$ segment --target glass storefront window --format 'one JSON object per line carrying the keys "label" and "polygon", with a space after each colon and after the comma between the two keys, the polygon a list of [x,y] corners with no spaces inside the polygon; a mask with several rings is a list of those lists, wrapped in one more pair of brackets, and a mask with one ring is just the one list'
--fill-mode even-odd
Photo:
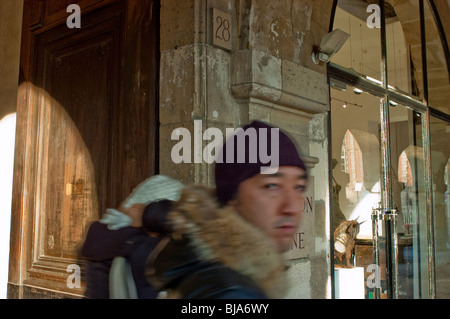
{"label": "glass storefront window", "polygon": [[356,94],[351,86],[346,86],[345,90],[340,91],[335,89],[331,89],[331,105],[333,113],[332,125],[333,139],[333,159],[334,163],[333,176],[335,184],[336,195],[334,223],[336,227],[343,219],[350,220],[358,218],[359,222],[366,221],[360,227],[359,238],[372,238],[372,232],[370,220],[372,208],[378,205],[381,200],[380,179],[381,174],[380,167],[380,148],[379,131],[380,127],[379,110],[380,99],[367,93],[360,93]]}
{"label": "glass storefront window", "polygon": [[[354,268],[365,268],[364,280],[376,265],[378,282],[376,288],[365,285],[365,298],[442,298],[450,298],[450,174],[450,155],[448,145],[450,129],[450,81],[447,57],[449,53],[444,51],[439,25],[436,20],[434,2],[397,0],[370,1],[370,5],[384,4],[385,20],[380,23],[381,30],[368,25],[369,1],[349,0],[338,0],[332,29],[340,29],[350,34],[350,39],[332,59],[330,66],[333,199],[332,203],[333,231],[344,221],[357,220],[360,224],[353,257]],[[340,285],[341,261],[335,259],[335,294],[337,298]],[[386,82],[382,82],[382,70],[386,70]],[[334,238],[335,256],[339,256]],[[429,151],[431,145],[431,162]]]}
{"label": "glass storefront window", "polygon": [[392,189],[393,205],[398,214],[397,221],[398,251],[397,261],[398,273],[398,298],[403,299],[422,298],[428,296],[428,260],[427,255],[428,239],[426,196],[425,172],[426,168],[424,154],[422,134],[422,115],[409,109],[402,105],[394,103],[390,107],[390,133],[391,147],[390,157],[392,177]]}
{"label": "glass storefront window", "polygon": [[[349,34],[350,37],[341,49],[335,54],[331,60],[334,63],[370,77],[381,82],[381,42],[380,29],[374,28],[368,28],[366,22],[367,18],[367,14],[364,6],[363,8],[356,6],[349,1],[345,1],[339,0],[337,6],[334,21],[334,29],[339,29]],[[362,2],[362,5],[368,5]]]}
{"label": "glass storefront window", "polygon": [[[332,145],[333,177],[333,230],[335,230],[346,221],[355,220],[359,223],[359,232],[356,238],[355,256],[352,262],[355,268],[349,270],[345,268],[346,263],[335,256],[335,293],[337,298],[342,298],[343,287],[352,287],[353,291],[346,297],[355,298],[372,298],[372,292],[366,287],[366,281],[373,265],[372,230],[372,224],[371,219],[372,209],[378,207],[382,197],[382,190],[380,186],[381,169],[380,144],[380,98],[374,96],[356,89],[351,86],[347,85],[339,89],[331,89],[332,131],[333,141]],[[385,296],[386,286],[386,276],[385,267],[382,266],[379,273],[380,284]],[[363,272],[365,277],[353,280],[349,277],[342,279],[345,274],[358,273],[358,271]],[[354,292],[359,290],[359,294]]]}
{"label": "glass storefront window", "polygon": [[430,106],[445,113],[450,114],[450,79],[447,62],[440,36],[433,14],[429,5],[428,1],[424,1],[424,7],[426,42],[427,72],[428,90],[428,102]]}
{"label": "glass storefront window", "polygon": [[407,1],[390,0],[385,2],[388,7],[386,21],[386,37],[387,59],[388,83],[391,87],[422,99],[424,98],[423,74],[422,61],[422,50],[420,32],[420,14],[418,5],[413,2]]}
{"label": "glass storefront window", "polygon": [[433,190],[434,236],[435,234],[435,258],[436,280],[436,298],[441,298],[446,299],[450,298],[450,203],[450,149],[447,144],[450,139],[450,124],[434,117],[430,117],[431,152],[432,166]]}
{"label": "glass storefront window", "polygon": [[[355,268],[363,268],[367,279],[374,264],[373,253],[372,211],[382,205],[383,191],[381,184],[381,147],[380,98],[347,85],[339,90],[334,88],[331,91],[332,124],[333,146],[332,152],[333,164],[333,229],[337,229],[343,221],[356,220],[361,223],[356,239],[354,263]],[[390,157],[391,183],[393,208],[398,212],[396,227],[397,241],[397,253],[395,259],[397,295],[400,299],[427,298],[429,289],[428,241],[425,172],[426,167],[423,146],[423,115],[398,103],[390,102]],[[387,278],[386,269],[387,247],[386,226],[381,222],[379,234],[379,279],[380,298],[387,298]],[[375,291],[364,282],[365,298],[372,298]],[[343,265],[339,260],[335,260],[335,267],[339,268]]]}

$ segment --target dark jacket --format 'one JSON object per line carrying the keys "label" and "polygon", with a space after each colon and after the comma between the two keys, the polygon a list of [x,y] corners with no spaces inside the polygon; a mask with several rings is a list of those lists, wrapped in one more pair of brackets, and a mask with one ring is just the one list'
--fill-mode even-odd
{"label": "dark jacket", "polygon": [[261,289],[252,279],[217,262],[211,262],[203,261],[199,259],[190,243],[190,239],[175,240],[169,237],[163,240],[167,242],[162,244],[164,247],[157,259],[148,269],[153,274],[149,274],[149,278],[153,285],[165,290],[173,290],[177,291],[177,296],[186,299],[267,299],[266,295]]}
{"label": "dark jacket", "polygon": [[162,234],[166,234],[171,231],[166,222],[166,217],[170,207],[170,201],[163,201],[153,203],[147,206],[143,214],[143,228],[127,227],[116,230],[110,230],[106,225],[99,222],[95,222],[90,225],[86,238],[81,251],[81,255],[86,261],[86,281],[87,285],[85,293],[85,298],[94,299],[109,299],[109,271],[114,257],[121,256],[126,257],[130,264],[139,299],[155,299],[158,293],[147,281],[144,274],[145,263],[149,255],[160,241],[162,237],[153,237],[148,235],[147,231]]}
{"label": "dark jacket", "polygon": [[91,299],[109,299],[109,272],[113,258],[117,256],[121,256],[126,257],[130,264],[139,299],[156,298],[157,291],[152,288],[145,279],[144,274],[144,268],[145,262],[148,256],[161,239],[159,238],[151,237],[142,229],[131,227],[127,227],[116,230],[109,230],[106,225],[99,222],[94,222],[90,227],[84,244],[82,248],[82,256],[87,260],[86,267],[86,279],[87,285],[85,293],[85,297]]}
{"label": "dark jacket", "polygon": [[250,299],[273,298],[283,297],[286,289],[285,266],[282,255],[278,253],[273,242],[254,226],[247,222],[231,207],[219,208],[212,194],[205,188],[198,186],[191,186],[184,189],[179,201],[174,204],[171,212],[167,217],[171,224],[173,231],[172,235],[163,239],[154,250],[147,261],[146,274],[148,280],[156,289],[167,290],[169,298],[183,298],[187,299],[202,298]]}

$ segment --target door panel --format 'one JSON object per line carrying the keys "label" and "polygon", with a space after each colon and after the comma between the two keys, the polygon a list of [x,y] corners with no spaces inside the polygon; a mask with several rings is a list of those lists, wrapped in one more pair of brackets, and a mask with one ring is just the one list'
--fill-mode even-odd
{"label": "door panel", "polygon": [[[83,262],[77,257],[87,229],[92,221],[99,219],[106,208],[117,206],[140,181],[156,173],[157,129],[158,51],[159,18],[157,10],[153,11],[155,1],[82,1],[77,2],[82,8],[82,29],[67,29],[61,10],[66,8],[61,1],[25,1],[25,7],[21,64],[21,81],[17,114],[18,130],[16,145],[10,268],[8,294],[9,298],[79,296],[83,294],[84,287],[68,285],[67,279],[73,272],[68,270],[69,265],[79,266],[83,271]],[[133,80],[138,74],[147,81]],[[147,59],[144,63],[136,63],[143,57]],[[41,13],[32,12],[37,5]],[[41,17],[37,21],[32,15]]]}
{"label": "door panel", "polygon": [[441,299],[450,299],[450,149],[447,144],[450,139],[450,120],[444,118],[440,119],[432,115],[430,119],[431,150],[433,182],[433,213],[435,242],[434,257],[435,255],[436,281],[436,298]]}
{"label": "door panel", "polygon": [[423,115],[412,110],[401,104],[390,105],[390,122],[391,144],[390,160],[392,176],[392,186],[393,208],[397,210],[397,254],[392,257],[394,264],[397,278],[396,287],[393,292],[399,299],[409,299],[428,298],[429,286],[428,277],[429,273],[428,258],[428,236],[425,173],[425,157],[422,132],[422,124]]}
{"label": "door panel", "polygon": [[[109,188],[112,179],[111,172],[112,168],[107,161],[113,156],[111,148],[115,135],[110,128],[118,127],[117,104],[119,94],[109,79],[117,78],[120,64],[118,48],[119,20],[120,16],[114,16],[102,23],[91,26],[85,25],[75,38],[66,37],[60,38],[66,28],[57,28],[37,38],[36,83],[45,95],[40,104],[42,122],[38,125],[43,129],[37,134],[42,135],[42,150],[38,150],[43,156],[39,156],[38,174],[43,179],[38,197],[43,199],[36,213],[44,213],[41,223],[42,240],[45,244],[43,254],[58,257],[67,256],[67,252],[75,252],[84,234],[84,230],[88,224],[99,217],[99,213],[114,203],[114,194]],[[70,51],[66,46],[70,40]],[[43,169],[48,173],[39,173]]]}

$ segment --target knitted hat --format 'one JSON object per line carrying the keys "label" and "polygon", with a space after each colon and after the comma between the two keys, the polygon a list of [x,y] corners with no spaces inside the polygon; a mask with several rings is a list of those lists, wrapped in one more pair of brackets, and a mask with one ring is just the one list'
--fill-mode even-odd
{"label": "knitted hat", "polygon": [[278,129],[260,121],[253,121],[252,123],[236,130],[234,134],[226,140],[221,150],[216,157],[215,172],[216,194],[218,200],[221,205],[226,205],[228,201],[232,199],[237,192],[239,184],[245,180],[252,177],[257,174],[268,174],[275,173],[280,166],[295,166],[306,170],[304,163],[300,157],[296,148],[292,141],[285,133]]}

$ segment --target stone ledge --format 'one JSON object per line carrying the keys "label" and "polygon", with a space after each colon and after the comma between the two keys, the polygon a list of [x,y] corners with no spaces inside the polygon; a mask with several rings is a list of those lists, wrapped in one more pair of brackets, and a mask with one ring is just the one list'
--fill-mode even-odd
{"label": "stone ledge", "polygon": [[309,113],[319,113],[328,111],[329,107],[329,101],[328,86],[326,76],[306,68],[298,64],[271,56],[264,52],[253,50],[243,50],[232,54],[231,59],[231,70],[230,75],[231,89],[234,96],[239,99],[247,99],[254,98],[288,107]]}

